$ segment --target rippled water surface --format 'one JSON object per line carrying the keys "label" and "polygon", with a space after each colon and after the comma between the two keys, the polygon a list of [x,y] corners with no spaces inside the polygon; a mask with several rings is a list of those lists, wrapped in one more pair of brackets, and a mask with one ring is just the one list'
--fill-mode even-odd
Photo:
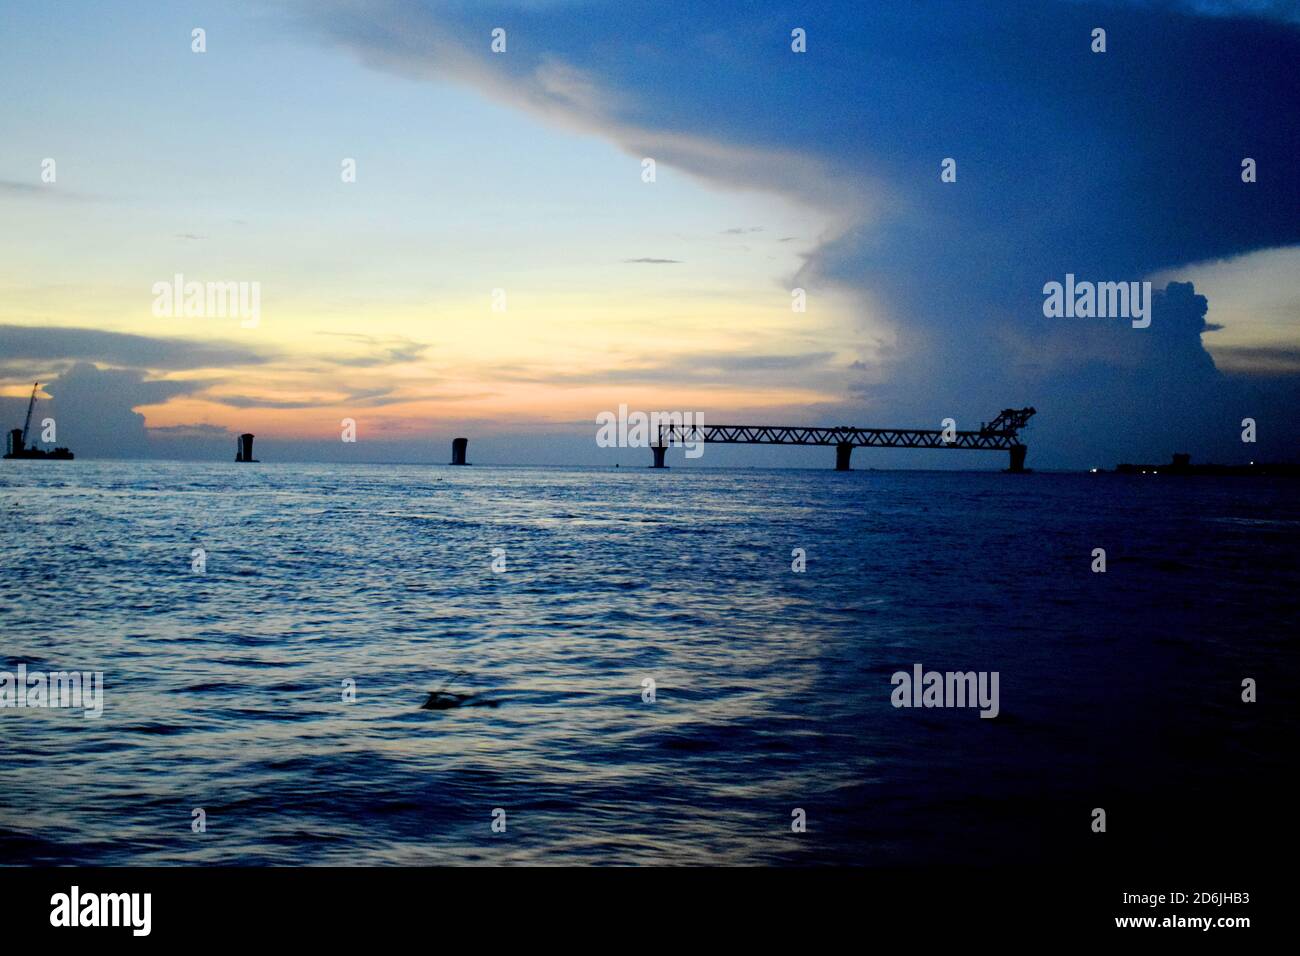
{"label": "rippled water surface", "polygon": [[[0,709],[0,863],[853,863],[1016,862],[1096,858],[1098,838],[1134,856],[1276,838],[1270,801],[1281,800],[1296,724],[1279,699],[1293,692],[1300,508],[1295,484],[1260,480],[989,473],[497,468],[76,462],[4,462],[0,474],[0,670],[103,670],[106,707],[97,721],[70,710]],[[929,669],[999,671],[1001,712],[892,708],[890,674],[919,662]],[[461,670],[453,690],[481,692],[500,706],[422,711],[424,695]],[[1091,834],[1089,813],[1100,805],[1110,814],[1108,834]],[[1240,701],[1245,677],[1259,681],[1259,703]],[[1089,571],[1095,547],[1107,549],[1107,573]],[[206,549],[206,573],[191,571],[192,549]],[[191,832],[192,809],[206,811],[207,832]],[[493,809],[506,810],[506,833],[491,832]],[[791,570],[793,548],[806,550],[807,572]],[[806,811],[807,833],[791,832],[794,809]],[[505,549],[506,572],[492,572],[493,548]],[[655,680],[657,701],[642,701],[644,679]],[[356,702],[343,702],[343,682],[355,680]]]}

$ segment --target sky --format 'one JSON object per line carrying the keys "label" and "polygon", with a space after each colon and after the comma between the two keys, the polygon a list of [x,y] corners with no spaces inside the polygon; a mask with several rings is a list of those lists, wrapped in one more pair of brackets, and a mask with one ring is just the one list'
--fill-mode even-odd
{"label": "sky", "polygon": [[[1295,460],[1300,414],[1300,196],[1296,178],[1300,13],[1296,4],[1259,2],[624,3],[613,0],[318,1],[257,3],[5,4],[0,29],[0,419],[20,426],[33,380],[63,443],[82,456],[232,458],[236,433],[254,431],[263,460],[447,461],[452,436],[470,436],[470,460],[486,463],[648,464],[648,450],[597,448],[595,416],[620,408],[698,412],[705,422],[936,427],[946,418],[973,429],[1003,408],[1034,405],[1030,466],[1080,469],[1191,452],[1197,461]],[[1072,275],[1091,281],[1152,281],[1153,322],[1044,316],[1043,285]],[[258,283],[260,308],[255,325],[229,315],[157,315],[154,286],[180,274],[185,281]],[[828,449],[709,447],[697,464],[826,465]],[[855,454],[856,467],[1005,467],[1002,456],[873,451]],[[1240,441],[1245,417],[1257,420],[1255,445]],[[341,442],[343,418],[356,421],[356,443]],[[1256,182],[1241,181],[1245,157],[1255,160]],[[1106,52],[1092,52],[1096,27],[1106,29]],[[940,178],[944,159],[956,160],[955,182]],[[796,27],[806,33],[806,53],[791,50]],[[505,52],[491,50],[495,28],[505,30]]]}

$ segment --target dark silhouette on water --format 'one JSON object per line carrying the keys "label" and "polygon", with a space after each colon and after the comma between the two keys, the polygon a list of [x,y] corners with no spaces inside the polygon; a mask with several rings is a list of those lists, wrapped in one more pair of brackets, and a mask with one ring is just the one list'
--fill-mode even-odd
{"label": "dark silhouette on water", "polygon": [[650,446],[654,456],[653,468],[665,468],[665,452],[671,445],[698,442],[737,444],[782,444],[836,446],[836,471],[850,471],[850,454],[855,447],[940,448],[982,450],[1007,450],[1010,455],[1009,473],[1024,473],[1028,447],[1020,442],[1018,433],[1036,412],[1034,407],[1004,409],[992,422],[982,423],[978,431],[955,431],[920,429],[868,429],[845,426],[833,427],[717,425],[660,425],[657,445]]}
{"label": "dark silhouette on water", "polygon": [[28,447],[27,440],[39,382],[34,385],[30,399],[23,428],[10,430],[7,437],[7,447],[3,459],[73,460],[75,456],[67,447],[59,447],[47,452],[34,446]]}
{"label": "dark silhouette on water", "polygon": [[422,704],[420,709],[437,710],[443,710],[457,708],[463,706],[484,706],[494,708],[500,705],[500,700],[487,700],[479,699],[481,695],[476,693],[462,694],[447,691],[446,687],[458,677],[463,676],[468,672],[460,671],[450,677],[440,689],[429,693],[426,701]]}
{"label": "dark silhouette on water", "polygon": [[1246,465],[1204,464],[1192,464],[1188,453],[1174,453],[1172,462],[1161,465],[1121,463],[1116,466],[1115,474],[1151,474],[1205,476],[1225,476],[1248,475],[1253,476],[1300,477],[1300,464],[1272,463],[1250,463]]}
{"label": "dark silhouette on water", "polygon": [[253,441],[255,436],[250,433],[244,433],[239,436],[235,462],[259,463],[257,459],[253,458]]}
{"label": "dark silhouette on water", "polygon": [[453,454],[453,458],[450,464],[461,466],[467,465],[466,456],[468,439],[464,437],[459,437],[454,439],[452,448]]}

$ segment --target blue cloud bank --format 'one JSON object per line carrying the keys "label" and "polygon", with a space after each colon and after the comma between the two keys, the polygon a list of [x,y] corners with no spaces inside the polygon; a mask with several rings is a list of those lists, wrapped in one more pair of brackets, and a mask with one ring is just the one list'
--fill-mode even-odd
{"label": "blue cloud bank", "polygon": [[[1292,456],[1297,418],[1297,382],[1290,378],[1233,380],[1217,371],[1200,341],[1213,305],[1184,285],[1161,292],[1151,329],[1135,330],[1125,321],[1044,318],[1041,287],[1070,273],[1098,281],[1136,281],[1160,269],[1300,243],[1300,188],[1294,175],[1300,37],[1286,4],[1175,3],[845,2],[757,4],[725,1],[706,4],[549,2],[393,3],[365,11],[344,3],[302,9],[312,27],[378,67],[417,76],[448,75],[561,122],[600,132],[627,148],[723,184],[777,191],[841,213],[841,228],[821,245],[795,280],[814,296],[822,283],[862,290],[897,333],[898,348],[855,364],[870,373],[848,388],[841,408],[809,410],[810,417],[847,416],[864,423],[926,422],[953,413],[966,422],[1010,404],[1036,404],[1040,447],[1056,450],[1050,464],[1081,466],[1186,451],[1227,460]],[[1245,416],[1260,420],[1260,445],[1242,449],[1239,422]],[[493,56],[485,39],[497,25],[508,29],[509,55]],[[791,29],[806,30],[807,53],[791,53]],[[1257,182],[1243,183],[1240,164],[1247,156],[1257,163]],[[940,162],[956,159],[956,183],[940,182]],[[1106,52],[1092,51],[1097,27],[1106,30]]]}

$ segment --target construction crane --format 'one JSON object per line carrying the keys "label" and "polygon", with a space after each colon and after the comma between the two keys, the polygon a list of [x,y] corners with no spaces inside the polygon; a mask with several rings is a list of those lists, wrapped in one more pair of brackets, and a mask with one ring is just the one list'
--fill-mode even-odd
{"label": "construction crane", "polygon": [[1029,419],[1036,413],[1036,409],[1032,407],[1020,409],[1005,409],[990,423],[981,423],[980,435],[984,437],[999,436],[1008,437],[1014,441],[1019,431],[1027,426]]}
{"label": "construction crane", "polygon": [[22,448],[25,449],[29,446],[27,442],[31,419],[39,383],[38,381],[34,386],[30,399],[22,434]]}
{"label": "construction crane", "polygon": [[32,459],[73,460],[75,457],[69,449],[62,447],[46,450],[28,444],[32,416],[37,392],[40,386],[38,382],[34,384],[25,419],[22,429],[14,428],[6,432],[6,449],[3,459]]}

